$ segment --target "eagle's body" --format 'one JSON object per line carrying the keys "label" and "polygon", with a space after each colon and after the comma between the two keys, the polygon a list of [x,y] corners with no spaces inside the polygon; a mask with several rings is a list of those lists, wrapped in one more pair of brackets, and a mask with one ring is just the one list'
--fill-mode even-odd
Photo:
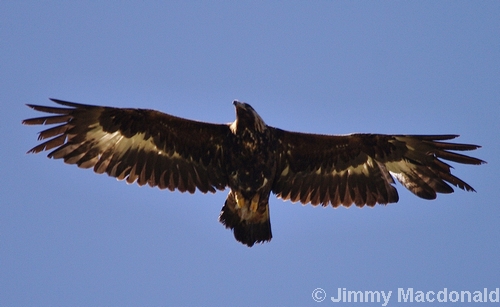
{"label": "eagle's body", "polygon": [[471,186],[451,174],[449,165],[440,159],[467,164],[480,164],[485,162],[475,158],[452,152],[477,149],[477,145],[447,143],[442,140],[454,139],[457,135],[400,135],[356,134],[341,136],[309,134],[285,131],[267,125],[249,104],[234,101],[237,119],[229,125],[204,123],[180,118],[152,110],[103,107],[78,104],[52,99],[56,103],[70,108],[59,108],[30,105],[33,109],[58,115],[24,120],[23,124],[61,124],[40,133],[39,139],[51,139],[31,149],[34,153],[55,148],[48,157],[63,158],[65,162],[85,168],[94,167],[93,171],[140,184],[193,193],[197,189],[204,193],[231,188],[218,220],[232,230],[237,240],[249,246],[272,239],[269,212],[269,197],[272,193],[284,199],[315,205],[349,206],[353,203],[360,207],[397,202],[398,196],[392,175],[418,197],[434,199],[437,193],[453,193],[449,183],[467,191],[475,191]]}
{"label": "eagle's body", "polygon": [[275,136],[251,106],[235,101],[234,104],[236,108],[237,118],[230,127],[231,133],[229,137],[231,141],[227,158],[227,172],[231,191],[227,198],[219,219],[225,226],[234,230],[235,239],[250,246],[257,242],[268,241],[272,238],[269,214],[269,198],[272,188],[272,184],[275,180],[277,168],[277,145]]}

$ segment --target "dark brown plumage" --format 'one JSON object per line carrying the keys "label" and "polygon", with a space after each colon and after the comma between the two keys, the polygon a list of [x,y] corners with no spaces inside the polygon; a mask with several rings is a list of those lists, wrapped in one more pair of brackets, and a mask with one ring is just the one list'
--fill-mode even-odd
{"label": "dark brown plumage", "polygon": [[27,105],[38,111],[56,114],[22,121],[28,125],[58,125],[40,132],[39,139],[45,141],[31,149],[31,154],[52,149],[48,156],[85,168],[93,168],[96,173],[105,173],[118,179],[159,188],[194,193],[196,189],[204,193],[231,188],[218,220],[232,230],[237,240],[249,246],[272,239],[268,202],[271,192],[284,199],[315,205],[349,206],[353,203],[358,207],[398,202],[398,194],[394,186],[393,176],[418,197],[433,200],[438,193],[453,193],[451,184],[467,191],[475,191],[470,185],[450,173],[450,166],[442,160],[466,164],[483,164],[482,160],[454,152],[473,150],[481,146],[444,142],[458,135],[402,135],[356,134],[339,136],[310,134],[291,132],[267,126],[250,105],[235,101],[236,119],[232,124],[211,124],[184,119],[152,110],[116,108],[86,105],[51,99],[65,108]]}

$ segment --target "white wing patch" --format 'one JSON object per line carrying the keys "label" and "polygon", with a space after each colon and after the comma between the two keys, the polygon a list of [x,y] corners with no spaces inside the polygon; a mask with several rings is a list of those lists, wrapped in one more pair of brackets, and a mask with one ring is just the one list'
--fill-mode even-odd
{"label": "white wing patch", "polygon": [[[87,132],[83,141],[79,143],[65,146],[51,154],[51,157],[58,159],[70,155],[70,157],[65,159],[65,163],[72,164],[76,164],[90,152],[99,151],[93,158],[86,160],[78,165],[80,168],[89,168],[94,167],[94,171],[100,174],[106,172],[112,160],[120,162],[116,163],[110,171],[108,175],[115,176],[119,180],[125,179],[124,174],[132,167],[128,167],[119,174],[115,173],[122,162],[121,160],[127,152],[135,150],[139,151],[154,152],[169,159],[181,159],[181,157],[175,150],[170,156],[162,149],[158,148],[151,137],[145,140],[145,133],[139,133],[129,138],[124,137],[118,130],[112,133],[105,132],[100,125],[95,125]],[[136,178],[127,177],[127,182],[132,183]],[[68,135],[68,143],[76,135]],[[73,156],[70,154],[77,150],[82,152]],[[136,173],[133,168],[130,173]]]}

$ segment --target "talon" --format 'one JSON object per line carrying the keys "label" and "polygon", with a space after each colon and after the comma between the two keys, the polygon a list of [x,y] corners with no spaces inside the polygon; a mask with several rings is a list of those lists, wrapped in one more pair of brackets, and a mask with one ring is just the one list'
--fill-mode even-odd
{"label": "talon", "polygon": [[235,197],[237,205],[238,208],[240,209],[244,207],[245,205],[245,200],[243,196],[240,192],[235,192]]}
{"label": "talon", "polygon": [[256,212],[258,207],[260,197],[259,194],[256,194],[252,199],[251,203],[250,208],[252,212]]}

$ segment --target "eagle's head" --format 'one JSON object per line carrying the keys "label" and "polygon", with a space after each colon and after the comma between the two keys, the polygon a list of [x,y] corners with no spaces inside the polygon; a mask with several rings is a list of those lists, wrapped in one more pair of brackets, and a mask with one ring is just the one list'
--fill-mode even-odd
{"label": "eagle's head", "polygon": [[236,118],[234,122],[230,126],[232,132],[236,134],[236,133],[244,130],[245,129],[250,129],[255,131],[262,132],[266,129],[266,125],[262,119],[257,113],[249,104],[235,100],[234,99],[233,104],[236,110]]}

